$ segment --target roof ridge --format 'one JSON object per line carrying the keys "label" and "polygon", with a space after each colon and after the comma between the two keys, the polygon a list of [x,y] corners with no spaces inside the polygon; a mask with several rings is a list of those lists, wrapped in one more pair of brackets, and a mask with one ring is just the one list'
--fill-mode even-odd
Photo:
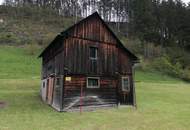
{"label": "roof ridge", "polygon": [[98,13],[97,11],[93,13],[85,18],[84,18],[76,23],[69,27],[65,30],[58,34],[55,39],[45,48],[39,56],[40,58],[45,52],[45,50],[46,52],[48,48],[52,45],[53,41],[55,41],[55,40],[59,35],[62,36],[66,36],[68,35],[68,31],[75,27],[76,26],[83,22],[89,18],[93,16],[97,16],[100,20],[102,23],[108,30],[113,36],[119,44],[121,48],[123,48],[134,60],[138,60],[138,59],[133,53],[128,50],[118,38],[114,32],[110,29],[106,23],[101,17]]}

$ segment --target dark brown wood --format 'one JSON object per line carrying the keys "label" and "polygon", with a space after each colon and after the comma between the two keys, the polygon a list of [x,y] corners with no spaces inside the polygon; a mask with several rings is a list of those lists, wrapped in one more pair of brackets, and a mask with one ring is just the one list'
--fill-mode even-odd
{"label": "dark brown wood", "polygon": [[64,76],[62,74],[60,78],[61,79],[60,86],[61,86],[61,90],[60,103],[60,110],[64,109],[63,108],[64,101],[63,103],[64,99],[64,84],[65,80],[64,82]]}
{"label": "dark brown wood", "polygon": [[[61,84],[62,85],[56,85],[54,89],[53,105],[57,109],[61,111],[67,111],[71,109],[79,108],[81,105],[79,100],[82,99],[82,107],[89,107],[116,106],[118,103],[135,105],[135,91],[133,83],[133,74],[132,67],[138,58],[125,48],[119,40],[100,17],[97,13],[95,13],[71,27],[57,36],[49,46],[41,53],[42,61],[42,79],[46,79],[52,75],[55,79],[60,76],[63,78]],[[99,77],[100,81],[100,88],[87,88],[87,77]],[[123,76],[128,76],[130,81],[130,91],[126,92],[122,90],[121,80]],[[97,59],[90,59],[90,48],[95,47],[97,50]],[[66,76],[67,77],[71,78],[70,82],[65,80]],[[82,97],[80,99],[81,87],[83,92]]]}
{"label": "dark brown wood", "polygon": [[53,77],[49,77],[49,81],[48,79],[49,83],[48,82],[47,96],[47,102],[50,106],[51,105],[53,100],[53,96],[54,82],[54,78]]}

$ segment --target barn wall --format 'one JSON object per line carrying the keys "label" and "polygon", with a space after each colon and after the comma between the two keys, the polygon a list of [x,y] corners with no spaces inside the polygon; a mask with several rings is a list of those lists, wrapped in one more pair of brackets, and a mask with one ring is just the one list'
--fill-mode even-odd
{"label": "barn wall", "polygon": [[[119,76],[118,85],[119,86],[118,89],[118,98],[121,104],[124,104],[133,105],[134,101],[133,96],[133,79],[131,78],[133,78],[131,74],[127,74],[129,75],[121,75]],[[122,91],[122,79],[121,81],[122,77],[123,76],[128,76],[130,80],[129,83],[130,81],[130,91]]]}
{"label": "barn wall", "polygon": [[130,74],[132,73],[132,63],[129,57],[123,49],[119,49],[118,47],[118,70],[121,75]]}
{"label": "barn wall", "polygon": [[[128,104],[132,105],[134,101],[133,96],[134,92],[133,94],[133,79],[132,68],[132,64],[131,60],[130,60],[128,55],[121,49],[118,49],[118,69],[119,73],[118,78],[119,76],[118,84],[119,88],[118,86],[119,99],[122,104]],[[126,92],[122,91],[122,86],[121,82],[122,76],[127,76],[129,77],[130,87],[130,91]]]}
{"label": "barn wall", "polygon": [[[48,50],[43,56],[42,78],[46,77],[52,73],[60,74],[64,74],[64,68],[68,69],[68,73],[71,74],[99,75],[112,76],[117,72],[122,74],[127,73],[132,73],[130,60],[128,56],[126,56],[126,52],[124,52],[121,48],[118,52],[118,48],[116,47],[117,41],[113,36],[109,30],[104,25],[101,20],[96,17],[87,18],[89,19],[78,24],[72,28],[68,32],[70,37],[64,39],[60,37],[56,39],[52,45]],[[98,47],[98,54],[97,69],[93,70],[92,65],[92,61],[89,60],[89,48],[93,46]],[[66,59],[64,64],[64,58]]]}
{"label": "barn wall", "polygon": [[44,79],[50,76],[51,74],[60,75],[64,73],[64,51],[62,50],[60,51],[59,52],[54,54],[54,57],[48,58],[50,57],[43,57],[42,66],[42,79]]}
{"label": "barn wall", "polygon": [[[117,41],[113,36],[109,30],[103,25],[101,20],[96,17],[89,17],[88,20],[81,22],[69,30],[64,38],[60,36],[55,38],[55,39],[49,48],[44,52],[42,62],[42,79],[46,79],[53,74],[55,78],[55,84],[58,77],[63,76],[71,76],[72,81],[65,81],[64,77],[60,85],[54,84],[53,101],[53,106],[59,108],[63,107],[65,111],[66,110],[74,108],[78,108],[80,105],[80,101],[81,85],[83,89],[83,106],[90,106],[113,105],[117,105],[118,97],[121,102],[128,104],[133,104],[133,90],[132,67],[132,62],[130,59],[128,54],[124,50],[119,48]],[[100,88],[94,88],[94,89],[86,87],[86,78],[89,77],[100,77]],[[121,88],[121,76],[129,76],[131,85],[130,86],[130,92],[123,92]],[[98,56],[97,63],[95,67],[89,57],[89,53],[90,47],[97,47],[98,51]],[[63,106],[59,106],[63,103]]]}
{"label": "barn wall", "polygon": [[100,77],[100,88],[87,88],[86,85],[86,81],[87,77],[81,76],[71,76],[71,81],[65,81],[64,88],[64,107],[63,105],[64,110],[79,108],[80,106],[80,102],[81,88],[82,86],[82,91],[83,97],[82,102],[82,106],[85,106],[92,107],[90,106],[97,107],[104,105],[107,106],[112,106],[117,104],[117,99],[116,92],[117,86],[116,88],[117,83],[115,78],[105,77]]}
{"label": "barn wall", "polygon": [[[114,91],[114,95],[117,91],[121,102],[125,102],[127,104],[132,104],[133,102],[133,92],[132,69],[132,65],[130,60],[126,53],[121,49],[116,48],[115,44],[110,44],[102,42],[102,43],[84,39],[76,38],[69,38],[64,41],[64,50],[63,50],[58,53],[52,58],[44,64],[43,69],[43,77],[47,77],[51,74],[54,73],[57,75],[64,75],[64,73],[68,75],[79,75],[79,77],[77,78],[74,77],[71,83],[67,83],[67,81],[64,85],[65,89],[64,93],[65,95],[69,95],[69,97],[65,96],[64,103],[64,107],[69,107],[69,103],[78,99],[80,95],[80,88],[81,82],[84,87],[86,92],[84,93],[92,94],[91,90],[95,92],[95,94],[101,93],[103,89],[86,89],[86,76],[110,77],[115,77],[115,83],[117,78],[118,82],[118,86],[119,86],[118,90],[114,89],[107,89],[103,90],[104,91],[108,91],[108,94],[110,91]],[[98,52],[97,69],[95,72],[91,70],[91,63],[89,57],[89,48],[92,46],[96,47],[98,48]],[[131,84],[129,92],[123,92],[121,89],[121,77],[123,76],[127,76],[127,74],[130,78],[130,84]],[[55,104],[60,104],[58,98],[60,94],[59,93],[57,88],[55,96],[56,95],[58,95],[55,102],[58,102]],[[96,105],[96,100],[90,105],[94,104]],[[69,71],[64,72],[64,68],[65,68]],[[84,75],[81,78],[80,75]],[[86,98],[88,104],[88,98]],[[116,96],[115,99],[113,100],[116,100]],[[63,60],[66,59],[68,60]],[[51,66],[53,67],[48,67]],[[102,83],[104,82],[103,80]]]}
{"label": "barn wall", "polygon": [[[115,45],[111,44],[96,42],[89,40],[80,39],[76,38],[68,38],[65,42],[65,60],[65,67],[68,68],[68,73],[71,74],[76,74],[95,75],[115,75],[115,73],[117,70],[117,49]],[[96,70],[94,71],[91,66],[92,66],[91,60],[89,58],[89,48],[92,47],[97,47],[98,49],[98,57]]]}
{"label": "barn wall", "polygon": [[89,17],[91,18],[87,18],[89,19],[80,23],[69,31],[69,35],[75,37],[86,39],[90,39],[92,40],[104,42],[117,44],[116,43],[116,40],[111,33],[102,22],[99,18],[95,17]]}

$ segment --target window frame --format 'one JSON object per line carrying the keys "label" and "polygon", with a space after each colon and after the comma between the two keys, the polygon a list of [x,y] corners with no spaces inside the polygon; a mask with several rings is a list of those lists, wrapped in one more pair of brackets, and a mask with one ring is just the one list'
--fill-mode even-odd
{"label": "window frame", "polygon": [[[98,58],[98,47],[92,46],[90,46],[89,49],[89,59],[92,60],[97,60]],[[90,53],[91,55],[91,48],[95,48],[95,56],[97,57],[91,57]]]}
{"label": "window frame", "polygon": [[[94,88],[100,88],[100,77],[87,77],[86,87],[89,88],[93,89]],[[88,80],[90,79],[94,79],[98,80],[98,86],[89,86],[89,83],[88,85],[89,81]]]}
{"label": "window frame", "polygon": [[[130,90],[130,80],[129,76],[123,76],[122,79],[121,83],[122,87],[122,91],[129,92]],[[128,85],[127,88],[128,88],[127,90],[124,86],[124,79],[127,79],[128,81]]]}
{"label": "window frame", "polygon": [[46,81],[42,81],[42,87],[45,88],[46,86]]}
{"label": "window frame", "polygon": [[56,77],[56,81],[55,84],[56,86],[60,86],[61,77]]}

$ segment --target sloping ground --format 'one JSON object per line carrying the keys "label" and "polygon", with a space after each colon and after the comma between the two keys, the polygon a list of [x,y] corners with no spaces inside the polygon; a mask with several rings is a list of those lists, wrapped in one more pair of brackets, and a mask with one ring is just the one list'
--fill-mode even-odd
{"label": "sloping ground", "polygon": [[27,50],[25,48],[9,46],[0,46],[0,79],[5,79],[10,78],[14,79],[23,78],[35,78],[39,79],[41,71],[40,70],[40,59],[37,59],[37,55],[33,55],[33,56],[27,54]]}
{"label": "sloping ground", "polygon": [[0,108],[5,108],[7,106],[6,102],[2,101],[0,101]]}
{"label": "sloping ground", "polygon": [[39,95],[40,77],[40,59],[37,59],[36,56],[30,56],[25,54],[25,50],[22,48],[4,46],[0,46],[0,101],[7,102],[8,106],[0,109],[0,130],[72,130],[189,130],[190,128],[190,84],[181,81],[158,73],[137,71],[136,73],[137,109],[129,107],[121,107],[117,109],[99,110],[95,112],[85,112],[81,115],[78,113],[59,113],[41,102]]}
{"label": "sloping ground", "polygon": [[0,5],[0,45],[3,44],[19,45],[28,44],[49,44],[50,40],[51,42],[55,36],[62,31],[67,28],[71,25],[75,23],[72,17],[64,17],[60,16],[53,11],[49,9],[45,9],[34,7],[13,7]]}

